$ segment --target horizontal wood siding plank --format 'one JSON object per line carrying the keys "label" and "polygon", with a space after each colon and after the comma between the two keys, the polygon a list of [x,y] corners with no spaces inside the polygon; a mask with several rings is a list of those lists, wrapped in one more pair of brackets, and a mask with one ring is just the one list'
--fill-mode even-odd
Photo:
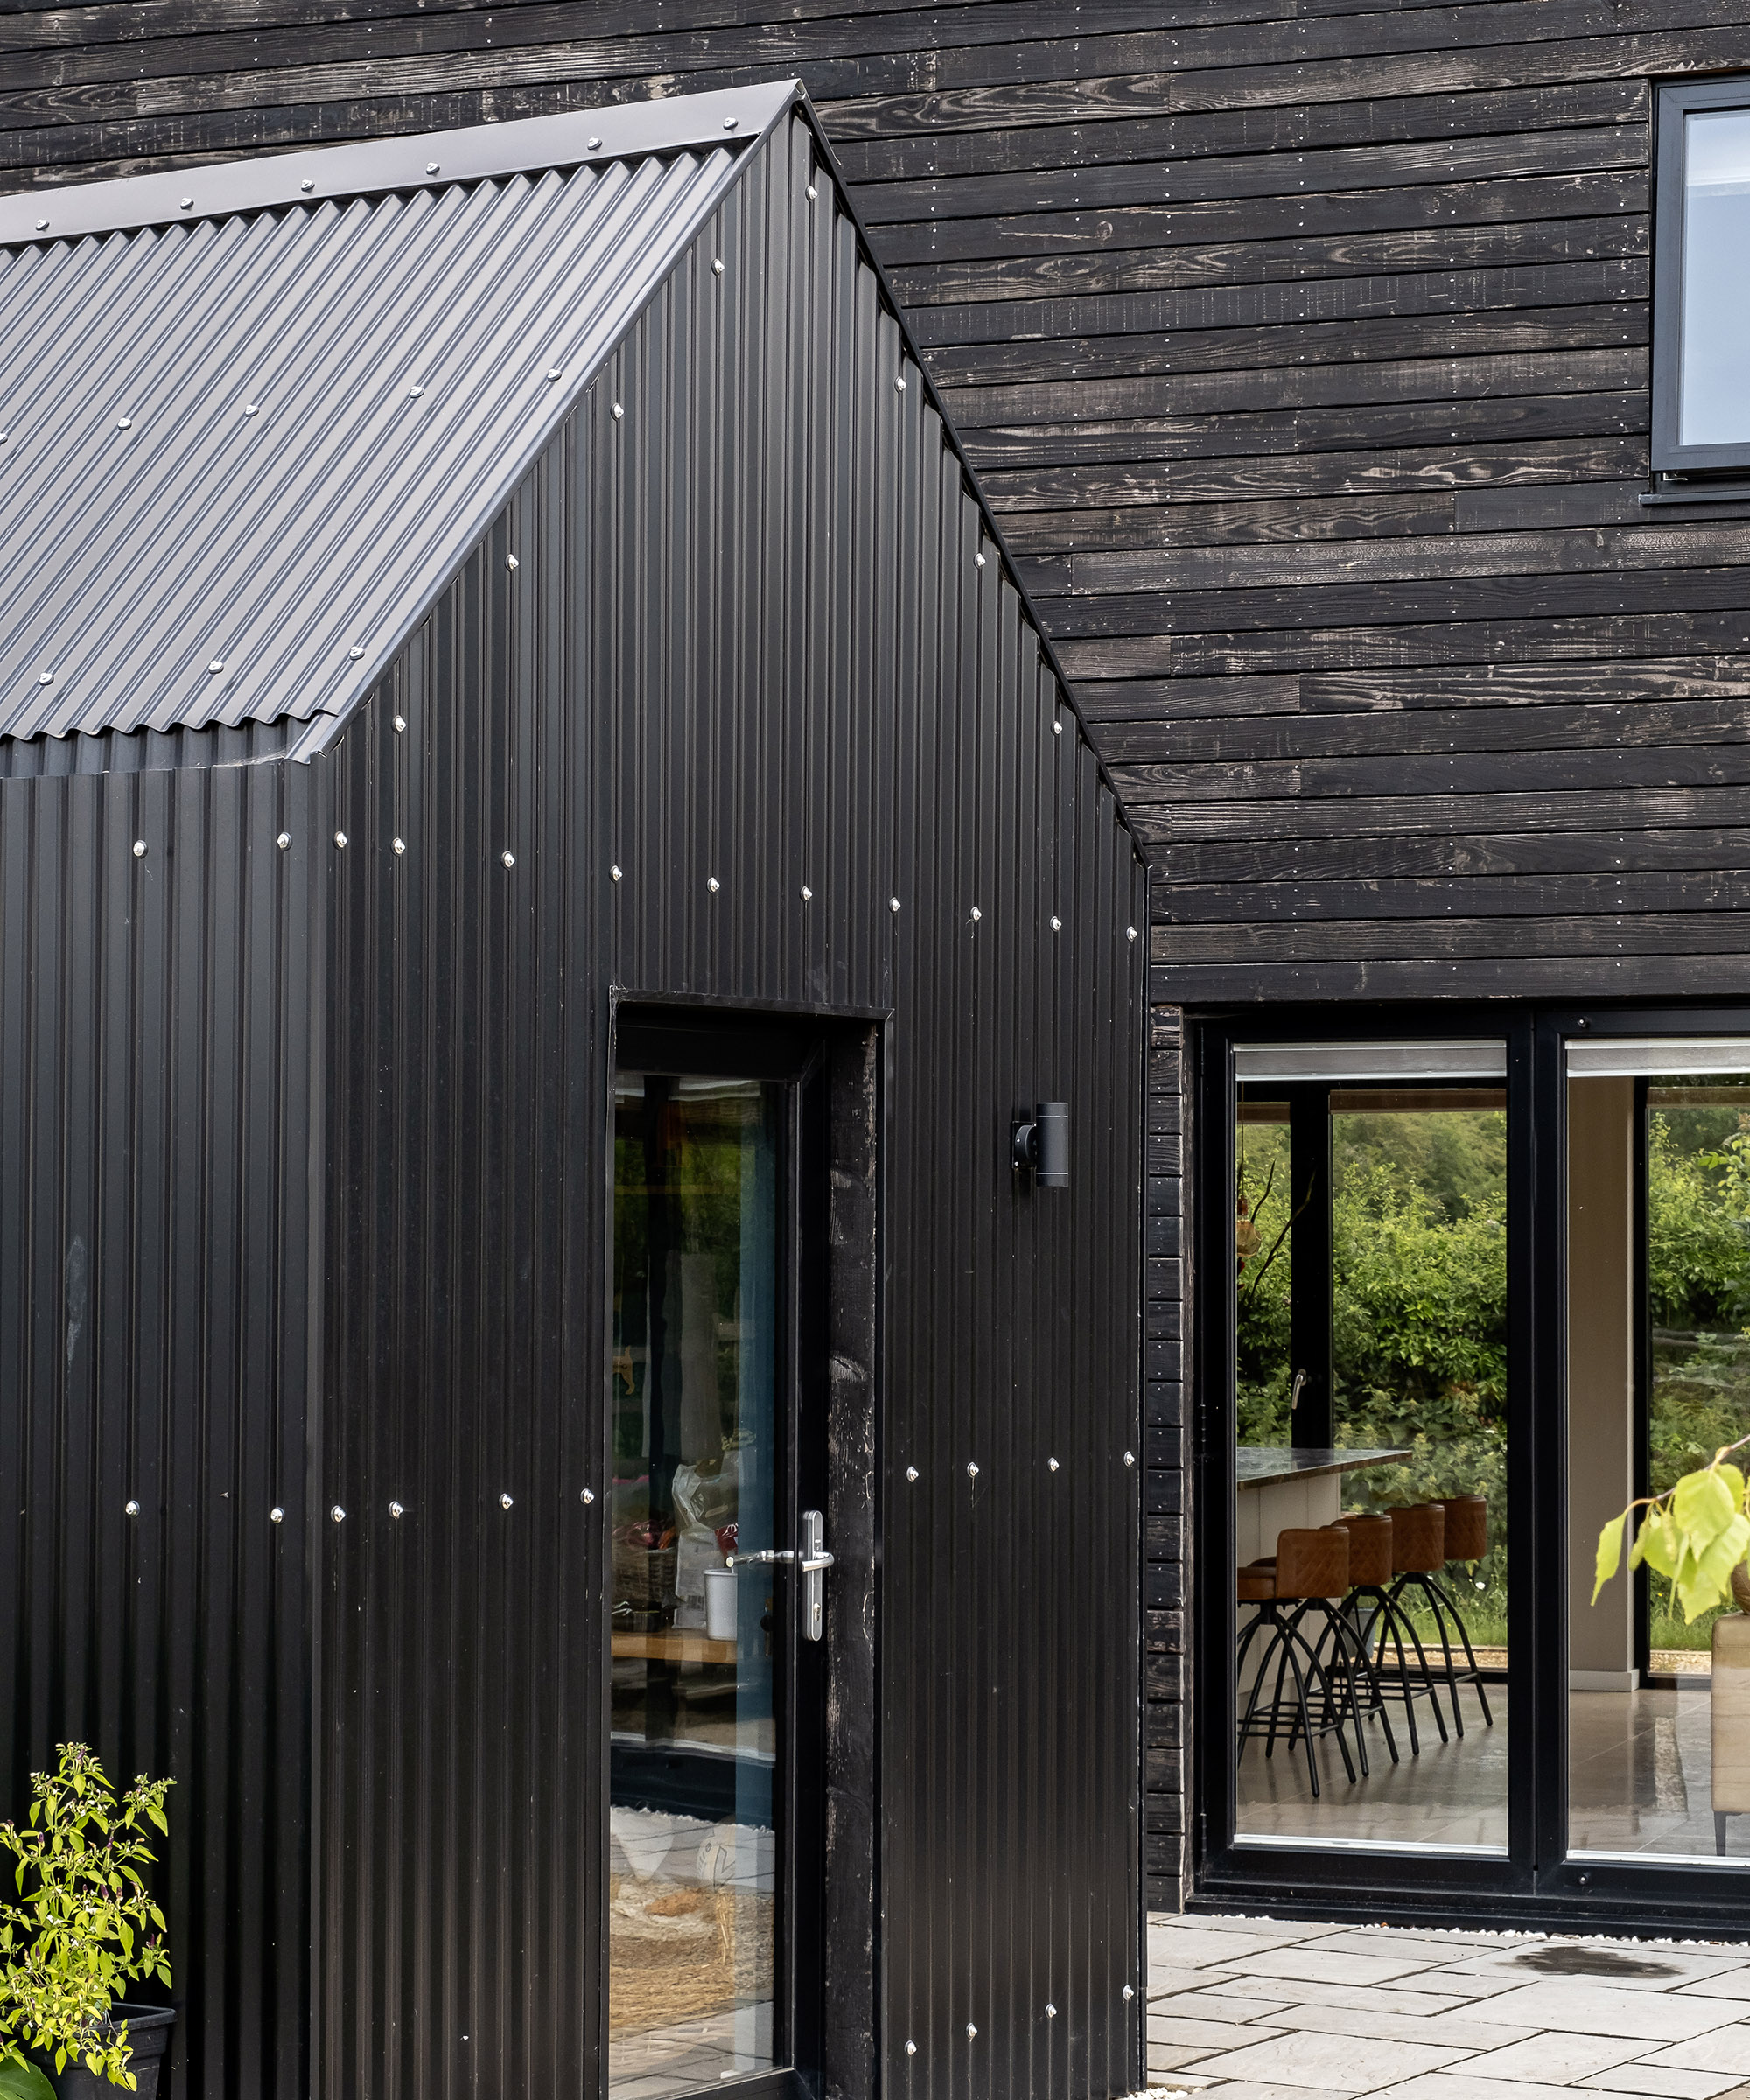
{"label": "horizontal wood siding plank", "polygon": [[1259,244],[1272,239],[1340,241],[1379,232],[1474,225],[1547,223],[1560,217],[1644,213],[1650,204],[1650,183],[1644,165],[1607,165],[1582,171],[1497,181],[1476,179],[1307,192],[1293,187],[1284,194],[1141,204],[1118,208],[1019,211],[1001,215],[948,214],[882,224],[879,246],[895,265],[956,258],[1004,258],[1096,254],[1103,249],[1148,250],[1166,260],[1172,248],[1228,243]]}
{"label": "horizontal wood siding plank", "polygon": [[1625,830],[1708,827],[1734,828],[1746,808],[1743,788],[1651,785],[1565,790],[1541,784],[1494,794],[1387,794],[1255,802],[1216,800],[1133,805],[1132,818],[1140,835],[1162,846],[1193,841],[1258,842],[1406,836],[1469,838],[1494,834],[1592,832],[1602,826]]}
{"label": "horizontal wood siding plank", "polygon": [[1084,503],[1099,506],[1354,494],[1585,480],[1640,480],[1648,472],[1648,448],[1645,437],[1631,436],[1516,444],[1479,444],[1462,450],[1442,446],[1371,452],[1125,465],[1050,466],[1030,470],[984,470],[980,478],[995,509],[1047,510]]}
{"label": "horizontal wood siding plank", "polygon": [[1750,870],[1750,827],[1670,827],[1634,830],[1510,832],[1460,836],[1409,835],[1356,837],[1175,843],[1159,853],[1154,908],[1167,917],[1198,917],[1199,906],[1184,900],[1204,888],[1227,897],[1226,917],[1278,916],[1277,892],[1353,889],[1356,885],[1452,878],[1485,888],[1488,878],[1515,878],[1677,871],[1684,878],[1741,879],[1739,871]]}
{"label": "horizontal wood siding plank", "polygon": [[1237,918],[1252,926],[1293,921],[1311,927],[1335,921],[1506,917],[1536,920],[1600,914],[1611,914],[1745,912],[1746,893],[1742,864],[1731,869],[1642,870],[1639,869],[1533,875],[1521,871],[1491,877],[1467,872],[1450,878],[1354,878],[1328,881],[1292,879],[1226,886],[1166,886],[1155,914],[1158,922],[1177,928],[1229,925]]}
{"label": "horizontal wood siding plank", "polygon": [[1750,694],[1750,655],[1719,653],[1690,656],[1596,659],[1566,662],[1470,664],[1455,668],[1407,671],[1386,668],[1251,677],[1087,682],[1079,695],[1092,720],[1115,723],[1257,715],[1505,706],[1638,699],[1653,704],[1724,693]]}

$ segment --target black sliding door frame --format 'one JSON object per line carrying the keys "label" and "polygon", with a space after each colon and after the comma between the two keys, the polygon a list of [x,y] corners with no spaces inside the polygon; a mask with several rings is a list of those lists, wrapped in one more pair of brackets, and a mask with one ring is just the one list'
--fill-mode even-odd
{"label": "black sliding door frame", "polygon": [[[1200,1177],[1196,1195],[1198,1271],[1204,1282],[1194,1323],[1194,1474],[1196,1496],[1195,1621],[1198,1631],[1194,1759],[1196,1870],[1193,1908],[1247,1906],[1322,1915],[1378,1916],[1432,1909],[1456,1919],[1535,1890],[1536,1773],[1518,1726],[1509,1734],[1508,1851],[1502,1854],[1418,1852],[1236,1838],[1236,1792],[1231,1659],[1236,1638],[1235,1469],[1236,1279],[1232,1236],[1236,1135],[1233,1042],[1507,1041],[1508,1178],[1508,1530],[1515,1543],[1530,1536],[1536,1480],[1549,1457],[1533,1432],[1533,1410],[1524,1403],[1536,1375],[1533,1295],[1532,1019],[1524,1009],[1409,1007],[1277,1008],[1199,1016],[1193,1027]],[[1513,1582],[1508,1604],[1514,1723],[1540,1661],[1530,1583]]]}
{"label": "black sliding door frame", "polygon": [[[1193,1780],[1194,1910],[1273,1909],[1284,1914],[1690,1934],[1750,1938],[1750,1873],[1738,1866],[1568,1857],[1567,1194],[1566,1039],[1750,1033],[1750,1008],[1525,1004],[1220,1010],[1186,1017],[1191,1096],[1197,1120],[1194,1238],[1200,1293],[1192,1310],[1193,1622],[1196,1628]],[[1232,1659],[1236,1642],[1235,1331],[1237,1306],[1233,1241],[1236,1104],[1233,1043],[1455,1041],[1469,1039],[1507,1041],[1508,1510],[1513,1569],[1508,1605],[1510,1667],[1507,1852],[1495,1856],[1236,1839]]]}
{"label": "black sliding door frame", "polygon": [[[1750,1939],[1750,1872],[1743,1862],[1568,1856],[1566,1606],[1569,1543],[1564,1468],[1554,1475],[1564,1489],[1540,1516],[1537,1583],[1550,1592],[1545,1616],[1559,1635],[1556,1664],[1537,1688],[1536,1739],[1544,1859],[1536,1890],[1545,1907],[1577,1928],[1606,1926],[1628,1930]],[[1553,1222],[1542,1247],[1541,1292],[1553,1309],[1564,1306],[1567,1284],[1565,1212],[1567,1150],[1565,1042],[1570,1039],[1750,1034],[1750,1006],[1681,1007],[1657,1005],[1544,1007],[1536,1017],[1537,1091],[1544,1141],[1539,1164],[1539,1207]],[[1559,1466],[1566,1455],[1566,1320],[1551,1317],[1544,1321],[1550,1348],[1542,1371],[1546,1404],[1540,1410]],[[1645,1422],[1644,1326],[1637,1321],[1637,1424]],[[1637,1285],[1645,1286],[1644,1224],[1637,1224]],[[1637,1166],[1637,1198],[1644,1194],[1644,1162]],[[1636,1087],[1637,1107],[1644,1106],[1644,1088]],[[1643,1435],[1638,1463],[1647,1464]]]}

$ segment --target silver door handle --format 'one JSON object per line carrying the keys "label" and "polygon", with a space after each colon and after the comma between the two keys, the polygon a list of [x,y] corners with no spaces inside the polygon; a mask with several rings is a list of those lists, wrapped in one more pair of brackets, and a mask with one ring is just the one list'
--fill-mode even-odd
{"label": "silver door handle", "polygon": [[804,1638],[818,1642],[823,1636],[823,1594],[824,1572],[833,1564],[834,1557],[824,1547],[823,1516],[819,1510],[810,1509],[802,1512],[802,1550],[796,1563],[803,1577],[802,1604],[802,1631]]}
{"label": "silver door handle", "polygon": [[835,1565],[835,1558],[824,1546],[822,1513],[811,1509],[802,1512],[801,1523],[802,1544],[800,1552],[792,1549],[774,1549],[726,1555],[724,1564],[731,1571],[743,1564],[793,1564],[803,1578],[801,1604],[802,1636],[816,1642],[823,1637],[823,1585],[825,1571]]}

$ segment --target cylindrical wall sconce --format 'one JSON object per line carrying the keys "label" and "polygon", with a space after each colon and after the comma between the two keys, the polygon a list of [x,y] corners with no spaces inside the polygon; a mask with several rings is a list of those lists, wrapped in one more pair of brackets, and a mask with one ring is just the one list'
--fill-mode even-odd
{"label": "cylindrical wall sconce", "polygon": [[1038,1102],[1029,1121],[1026,1110],[1018,1111],[1012,1124],[1012,1164],[1018,1172],[1031,1172],[1037,1186],[1043,1188],[1067,1188],[1069,1185],[1068,1103],[1060,1101]]}

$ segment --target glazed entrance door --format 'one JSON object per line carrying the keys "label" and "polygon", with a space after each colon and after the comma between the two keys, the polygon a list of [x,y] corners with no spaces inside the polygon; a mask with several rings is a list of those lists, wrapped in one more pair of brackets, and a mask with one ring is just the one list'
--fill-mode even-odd
{"label": "glazed entrance door", "polygon": [[805,1113],[807,1044],[785,1033],[676,1027],[621,1029],[613,1100],[612,1329],[610,1367],[610,1822],[606,1919],[610,2094],[650,2100],[738,2082],[809,2082],[816,1980],[797,1950],[817,1939],[797,1929],[818,1903],[817,1738],[823,1691],[822,1590],[831,1572],[823,1519],[803,1490],[823,1426],[808,1404],[812,1286],[802,1250],[811,1174]]}

